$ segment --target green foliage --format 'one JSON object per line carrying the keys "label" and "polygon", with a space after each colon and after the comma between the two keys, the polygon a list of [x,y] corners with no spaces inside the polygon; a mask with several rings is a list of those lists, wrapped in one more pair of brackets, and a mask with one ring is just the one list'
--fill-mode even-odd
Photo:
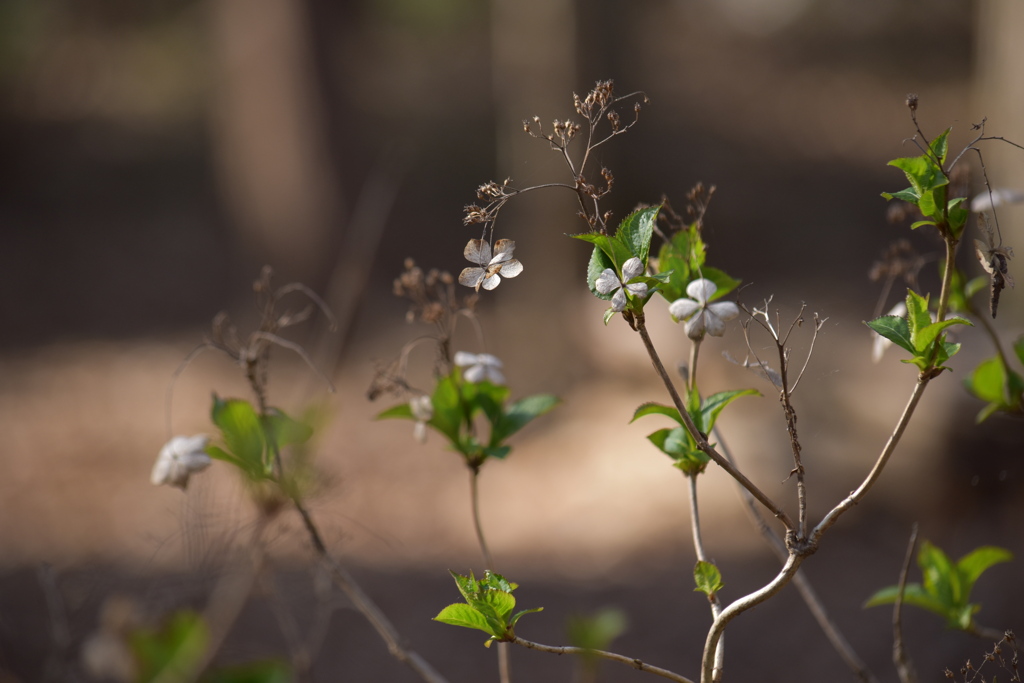
{"label": "green foliage", "polygon": [[723,587],[721,574],[717,567],[711,563],[703,561],[698,561],[694,568],[695,591],[704,593],[711,600]]}
{"label": "green foliage", "polygon": [[[1024,399],[1024,378],[1004,365],[1001,357],[997,355],[982,362],[965,381],[965,385],[972,394],[988,404],[977,415],[976,422],[981,423],[996,412],[1001,411],[1009,413],[1020,412],[1022,408],[1022,399]],[[1018,355],[1024,355],[1024,338],[1020,338],[1015,347]]]}
{"label": "green foliage", "polygon": [[865,323],[874,331],[912,354],[912,359],[903,359],[903,362],[915,364],[922,372],[945,369],[944,363],[959,350],[960,345],[943,341],[940,336],[945,329],[953,325],[973,325],[968,320],[955,316],[933,323],[928,308],[928,297],[922,297],[912,290],[908,290],[906,304],[908,313],[905,318],[897,316],[884,316]]}
{"label": "green foliage", "polygon": [[[486,381],[474,383],[464,381],[459,369],[455,368],[450,374],[439,378],[431,399],[433,414],[426,424],[448,440],[451,448],[461,454],[470,466],[478,467],[489,458],[505,458],[512,449],[504,442],[534,419],[550,411],[560,402],[554,395],[538,394],[508,404],[509,388]],[[391,407],[377,415],[377,419],[398,419],[417,420],[408,403]],[[476,417],[482,414],[491,428],[487,440],[481,440],[476,433]]]}
{"label": "green foliage", "polygon": [[294,680],[290,666],[285,662],[278,660],[254,661],[240,665],[218,668],[203,676],[201,683],[290,683]]}
{"label": "green foliage", "polygon": [[212,422],[219,428],[226,448],[214,445],[207,446],[207,451],[211,457],[236,465],[251,481],[256,482],[273,478],[274,460],[284,447],[304,444],[312,435],[313,431],[309,425],[295,420],[277,408],[270,407],[262,417],[249,402],[238,399],[221,399],[214,393],[211,414]]}
{"label": "green foliage", "polygon": [[[674,465],[689,476],[694,476],[704,471],[709,459],[705,452],[699,449],[696,441],[686,428],[676,407],[650,402],[637,407],[631,422],[648,415],[658,414],[670,417],[678,423],[678,427],[661,429],[648,435],[648,439],[659,449],[674,460]],[[701,400],[696,390],[689,393],[687,399],[687,411],[698,430],[705,435],[709,434],[722,410],[730,403],[741,396],[762,394],[754,389],[745,389],[720,392]]]}
{"label": "green foliage", "polygon": [[[625,218],[619,225],[614,236],[597,233],[585,233],[571,236],[591,244],[595,246],[588,266],[587,279],[588,287],[595,296],[605,300],[611,299],[612,294],[602,294],[596,290],[596,281],[604,270],[610,268],[621,278],[623,265],[630,259],[636,256],[646,268],[655,223],[660,205],[636,211]],[[630,280],[627,284],[643,282],[649,285],[648,296],[636,303],[630,296],[630,307],[637,312],[641,311],[643,305],[649,298],[653,289],[661,284],[665,278],[653,277],[642,274]]]}
{"label": "green foliage", "polygon": [[568,618],[566,626],[568,639],[571,645],[582,649],[581,660],[584,671],[588,672],[589,677],[581,677],[581,680],[596,679],[596,672],[601,659],[595,652],[608,650],[614,640],[627,630],[628,622],[626,615],[621,609],[605,608],[590,616],[575,616]]}
{"label": "green foliage", "polygon": [[480,630],[491,636],[485,644],[489,647],[491,642],[496,641],[512,640],[515,636],[514,627],[522,616],[529,613],[542,611],[543,608],[526,609],[513,614],[516,602],[512,593],[519,585],[508,581],[501,575],[489,571],[478,581],[471,570],[467,577],[450,571],[465,602],[452,604],[444,608],[434,619],[442,623]]}
{"label": "green foliage", "polygon": [[[908,583],[905,587],[903,599],[905,604],[912,605],[928,610],[945,618],[948,627],[961,630],[972,630],[974,626],[973,615],[980,609],[980,605],[969,602],[970,594],[980,575],[993,565],[1011,560],[1013,556],[1008,550],[993,546],[980,547],[962,557],[955,564],[941,549],[924,540],[918,554],[918,565],[922,573],[923,580],[922,584]],[[894,603],[897,598],[899,586],[891,586],[877,592],[864,605],[868,607]]]}
{"label": "green foliage", "polygon": [[187,680],[195,671],[202,659],[208,643],[208,628],[199,614],[188,610],[182,610],[171,615],[162,626],[156,629],[139,629],[130,635],[130,644],[138,666],[138,683],[148,683],[157,679],[174,680]]}

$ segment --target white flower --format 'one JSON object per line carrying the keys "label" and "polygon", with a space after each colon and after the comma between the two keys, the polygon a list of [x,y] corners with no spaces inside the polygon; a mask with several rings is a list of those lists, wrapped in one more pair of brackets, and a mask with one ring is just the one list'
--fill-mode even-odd
{"label": "white flower", "polygon": [[679,298],[669,306],[669,313],[678,320],[689,318],[685,329],[688,337],[694,341],[703,339],[705,332],[713,336],[723,336],[725,328],[725,321],[736,318],[739,314],[738,306],[732,302],[727,301],[707,303],[717,290],[717,286],[710,280],[702,278],[690,282],[685,291],[691,298]]}
{"label": "white flower", "polygon": [[455,354],[454,363],[460,367],[469,367],[462,373],[465,380],[472,383],[477,383],[485,379],[496,385],[503,385],[506,381],[500,370],[502,363],[498,358],[490,354],[476,354],[460,351]]}
{"label": "white flower", "polygon": [[409,401],[410,409],[416,421],[414,428],[414,437],[421,443],[425,443],[427,436],[426,426],[429,421],[433,416],[433,404],[430,396],[426,395],[421,395],[413,398]]}
{"label": "white flower", "polygon": [[602,294],[608,294],[614,291],[611,301],[611,307],[614,312],[622,312],[627,304],[627,291],[634,296],[642,297],[647,294],[648,287],[646,283],[625,284],[642,273],[644,269],[641,260],[636,257],[632,257],[623,264],[621,281],[613,269],[607,268],[600,274],[595,282],[595,289]]}
{"label": "white flower", "polygon": [[498,286],[502,276],[510,278],[515,277],[523,271],[523,265],[517,260],[512,257],[515,246],[514,240],[500,239],[495,243],[493,259],[490,243],[480,239],[471,239],[464,250],[465,258],[480,267],[466,267],[459,276],[459,283],[479,291],[481,286],[486,290],[492,290]]}
{"label": "white flower", "polygon": [[211,464],[211,457],[204,451],[210,439],[204,435],[197,435],[190,437],[178,436],[173,438],[164,445],[153,468],[151,475],[151,482],[155,485],[161,485],[165,484],[185,489],[191,475],[203,470]]}
{"label": "white flower", "polygon": [[974,197],[971,201],[970,207],[972,212],[979,213],[992,210],[993,208],[1007,204],[1024,202],[1024,193],[1018,190],[1006,188],[1000,188],[991,190],[991,195],[987,190]]}
{"label": "white flower", "polygon": [[[882,359],[884,352],[894,343],[880,334],[875,333],[872,351],[872,358],[873,362],[877,363]],[[905,317],[907,313],[905,301],[901,301],[894,305],[885,316]]]}

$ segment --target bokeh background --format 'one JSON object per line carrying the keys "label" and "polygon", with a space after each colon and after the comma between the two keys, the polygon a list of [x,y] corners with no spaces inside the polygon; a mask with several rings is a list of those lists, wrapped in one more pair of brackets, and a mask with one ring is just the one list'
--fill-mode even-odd
{"label": "bokeh background", "polygon": [[[572,118],[571,95],[610,77],[620,93],[641,90],[650,98],[635,128],[599,152],[617,178],[607,206],[619,217],[666,194],[678,208],[696,181],[718,187],[707,221],[711,263],[744,280],[748,305],[772,296],[786,318],[802,304],[828,318],[796,401],[815,516],[858,484],[884,442],[915,379],[894,351],[874,366],[863,321],[893,303],[866,274],[886,246],[907,230],[887,224],[880,192],[902,189],[903,177],[884,162],[910,152],[906,93],[920,94],[920,122],[929,136],[952,124],[954,147],[972,140],[971,124],[988,117],[988,133],[1024,141],[1024,80],[1020,73],[1024,6],[1016,0],[642,0],[146,0],[6,0],[0,6],[0,351],[0,681],[91,680],[79,652],[100,627],[102,606],[126,605],[146,625],[185,605],[200,609],[238,562],[253,515],[244,489],[219,463],[181,492],[148,484],[154,456],[170,434],[206,432],[209,395],[247,396],[243,377],[227,358],[206,353],[189,366],[169,392],[172,374],[224,310],[244,329],[256,319],[250,284],[269,263],[282,283],[299,279],[323,295],[342,323],[335,334],[317,321],[294,334],[339,387],[334,395],[287,350],[274,356],[271,401],[294,413],[315,402],[326,416],[317,443],[318,490],[310,504],[331,546],[416,647],[454,682],[497,679],[493,656],[473,633],[429,621],[456,594],[446,570],[483,570],[474,544],[465,467],[435,439],[417,445],[408,423],[372,421],[389,402],[365,399],[374,371],[424,330],[404,323],[405,307],[390,291],[405,258],[458,273],[472,230],[460,222],[480,183],[511,177],[516,187],[566,178],[556,155],[521,132],[523,118]],[[626,612],[630,627],[612,648],[694,677],[709,618],[702,596],[692,592],[685,481],[644,438],[656,424],[626,424],[637,404],[665,399],[637,340],[620,320],[601,326],[603,307],[581,285],[588,249],[563,235],[583,230],[569,196],[534,194],[505,210],[499,236],[514,239],[525,271],[480,302],[487,350],[503,358],[513,395],[556,392],[565,404],[519,435],[511,458],[487,465],[481,480],[484,522],[500,569],[519,583],[520,604],[547,608],[522,623],[524,637],[562,645],[566,618],[610,605]],[[934,383],[883,482],[830,536],[805,570],[862,657],[882,680],[893,680],[889,610],[860,608],[874,589],[895,583],[912,523],[955,557],[989,543],[1024,554],[1024,432],[1018,419],[972,425],[979,406],[959,385],[973,364],[991,353],[983,337],[967,332],[953,371]],[[294,655],[299,643],[311,647],[314,680],[414,681],[354,611],[321,583],[298,520],[285,515],[275,523],[263,582],[218,655],[224,663]],[[726,674],[735,680],[841,680],[851,677],[791,588],[730,627]],[[794,496],[784,423],[767,386],[716,355],[745,353],[736,324],[706,347],[702,384],[713,390],[757,385],[767,397],[739,401],[721,420],[730,445],[757,482],[791,506]],[[779,566],[747,521],[732,485],[713,470],[701,480],[706,542],[724,572],[728,600],[764,584]],[[981,655],[991,644],[948,631],[932,615],[909,613],[908,640],[926,681]],[[994,568],[978,585],[979,621],[996,628],[1023,628],[1024,592],[1019,561]],[[574,676],[571,660],[517,650],[512,663],[520,681],[565,681]],[[1024,188],[1024,152],[997,143],[983,149],[995,186]],[[663,357],[673,365],[687,356],[685,337],[664,315],[654,327]],[[1018,337],[1024,324],[1019,292],[1005,292],[998,322],[1005,339]],[[1007,244],[1020,243],[1022,209],[1009,206],[1000,216]],[[608,664],[600,680],[642,680],[643,675]],[[428,378],[431,354],[420,351],[412,363]],[[934,255],[937,242],[914,233],[918,250]],[[458,348],[483,351],[469,332]],[[807,351],[807,333],[794,341],[797,356]]]}

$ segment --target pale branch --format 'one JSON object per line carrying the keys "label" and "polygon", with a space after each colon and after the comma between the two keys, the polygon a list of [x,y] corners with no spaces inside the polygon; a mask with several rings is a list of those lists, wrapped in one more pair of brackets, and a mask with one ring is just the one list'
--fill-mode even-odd
{"label": "pale branch", "polygon": [[[689,494],[693,542],[697,559],[702,562],[711,563],[704,547],[701,531],[697,491],[697,474],[685,475],[689,483]],[[718,617],[722,610],[721,601],[716,593],[711,593],[708,598],[713,619]],[[724,662],[724,636],[718,646],[715,666],[720,669]]]}
{"label": "pale branch", "polygon": [[526,648],[559,655],[569,654],[574,655],[587,655],[594,656],[620,663],[635,669],[681,683],[695,683],[689,679],[671,671],[648,664],[639,659],[600,650],[569,646],[550,646],[526,640],[517,636],[509,642]]}
{"label": "pale branch", "polygon": [[698,448],[741,484],[789,530],[793,530],[794,526],[788,515],[740,471],[720,454],[708,441],[706,436],[699,431],[687,412],[685,403],[681,399],[659,356],[647,331],[643,314],[634,317],[635,329],[639,332],[655,370],[663,382],[688,431],[695,440]]}

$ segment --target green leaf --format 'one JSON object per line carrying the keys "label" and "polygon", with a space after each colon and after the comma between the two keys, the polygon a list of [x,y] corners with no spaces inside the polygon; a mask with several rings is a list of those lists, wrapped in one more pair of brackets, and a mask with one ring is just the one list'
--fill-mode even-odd
{"label": "green leaf", "polygon": [[710,396],[702,402],[700,411],[699,418],[694,420],[699,430],[708,435],[714,426],[718,416],[725,407],[736,399],[742,396],[752,395],[761,396],[760,392],[755,389],[748,389],[744,390],[735,390],[720,392]]}
{"label": "green leaf", "polygon": [[701,269],[701,275],[715,284],[717,289],[708,301],[714,301],[719,299],[730,293],[740,285],[743,281],[731,277],[719,269],[711,267],[706,267]]}
{"label": "green leaf", "polygon": [[652,239],[654,225],[661,206],[653,206],[633,212],[621,222],[616,232],[616,237],[629,249],[633,256],[637,257],[646,265],[648,260],[650,245]]}
{"label": "green leaf", "polygon": [[1013,560],[1013,554],[1007,549],[994,546],[982,546],[972,551],[958,560],[956,567],[967,590],[967,598],[974,584],[984,571],[997,564]]}
{"label": "green leaf", "polygon": [[931,323],[916,331],[916,334],[912,334],[912,341],[920,353],[925,353],[941,332],[952,325],[962,325],[973,326],[973,324],[964,318],[953,316],[939,322]]}
{"label": "green leaf", "polygon": [[202,659],[209,639],[208,628],[200,615],[189,610],[182,610],[171,615],[158,630],[141,629],[132,633],[129,638],[131,647],[139,668],[136,680],[140,683],[148,683],[157,679],[176,680],[189,678],[194,674]]}
{"label": "green leaf", "polygon": [[294,445],[300,445],[308,441],[314,432],[311,426],[295,420],[277,408],[270,407],[261,422],[267,442],[276,445],[278,449]]}
{"label": "green leaf", "polygon": [[[943,617],[948,617],[948,611],[947,606],[937,600],[925,591],[921,585],[914,583],[908,583],[905,587],[903,600],[904,604],[912,605],[930,611]],[[896,603],[898,592],[898,586],[890,586],[877,592],[865,603],[864,607],[870,607]]]}
{"label": "green leaf", "polygon": [[628,623],[626,615],[622,610],[611,608],[606,608],[589,617],[579,616],[572,616],[567,621],[567,633],[570,644],[585,650],[607,650],[613,640],[626,631]]}
{"label": "green leaf", "polygon": [[1000,404],[1004,402],[1004,388],[1006,384],[1006,374],[1004,366],[1000,358],[996,356],[984,361],[976,367],[972,374],[965,381],[968,389],[977,397],[982,400],[993,403]]}
{"label": "green leaf", "polygon": [[611,318],[615,316],[616,312],[612,308],[608,308],[603,315],[603,322],[605,326],[607,326]]}
{"label": "green leaf", "polygon": [[864,322],[874,331],[904,349],[913,354],[915,350],[911,341],[910,328],[906,319],[898,316],[883,316],[870,321]]}
{"label": "green leaf", "polygon": [[611,300],[613,293],[603,294],[596,289],[596,282],[605,269],[609,269],[616,270],[614,264],[605,252],[600,247],[595,246],[593,250],[588,264],[587,277],[587,284],[592,294],[604,300]]}
{"label": "green leaf", "polygon": [[464,382],[461,386],[462,399],[470,415],[474,415],[481,410],[493,427],[502,417],[502,408],[508,398],[510,391],[507,386],[494,384],[487,380],[476,383]]}
{"label": "green leaf", "polygon": [[539,612],[544,610],[543,606],[536,608],[531,608],[522,610],[518,612],[514,615],[508,620],[508,629],[514,629],[516,625],[520,618],[526,614]]}
{"label": "green leaf", "polygon": [[223,461],[231,464],[249,474],[257,474],[262,472],[262,465],[259,463],[255,472],[250,469],[250,465],[239,458],[215,445],[211,444],[206,447],[205,451],[211,458]]}
{"label": "green leaf", "polygon": [[948,150],[948,138],[951,128],[948,128],[933,140],[929,146],[929,148],[937,162],[939,166],[944,165]]}
{"label": "green leaf", "polygon": [[945,187],[949,182],[942,170],[928,154],[917,157],[901,158],[890,161],[889,165],[902,169],[913,187],[913,193],[917,195],[915,203],[925,217],[941,219],[941,211],[945,206]]}
{"label": "green leaf", "polygon": [[677,427],[675,428],[665,428],[649,434],[647,438],[660,450],[674,459],[679,459],[687,455],[692,451],[694,446],[692,439],[687,431],[684,427]]}
{"label": "green leaf", "polygon": [[494,633],[490,622],[479,612],[468,604],[462,603],[456,603],[445,607],[433,620],[451,625],[480,630],[497,637],[501,637],[501,633]]}
{"label": "green leaf", "polygon": [[1022,335],[1014,342],[1013,347],[1014,352],[1019,362],[1024,366],[1024,335]]}
{"label": "green leaf", "polygon": [[411,410],[409,403],[403,403],[387,409],[378,414],[374,419],[405,419],[414,420],[416,419]]}
{"label": "green leaf", "polygon": [[[617,274],[621,275],[621,270],[624,263],[635,255],[620,239],[595,232],[571,235],[571,237],[590,243],[602,251],[611,262],[610,266]],[[594,285],[591,280],[588,268],[588,285]]]}
{"label": "green leaf", "polygon": [[918,554],[918,565],[922,572],[924,589],[930,595],[949,610],[962,604],[966,597],[960,575],[949,558],[941,549],[927,541],[923,541]]}
{"label": "green leaf", "polygon": [[694,571],[694,578],[696,586],[695,591],[705,593],[710,599],[723,588],[720,571],[714,564],[703,561],[698,561],[695,566]]}
{"label": "green leaf", "polygon": [[885,199],[890,200],[895,199],[903,201],[916,205],[920,199],[919,196],[913,188],[908,188],[908,189],[892,193],[883,192],[882,195]]}
{"label": "green leaf", "polygon": [[265,447],[263,430],[257,413],[249,402],[237,399],[221,400],[215,393],[213,397],[212,420],[220,430],[229,451],[246,464],[246,470],[257,471],[263,467],[263,459]]}
{"label": "green leaf", "polygon": [[499,445],[534,419],[552,410],[561,401],[558,397],[546,394],[539,394],[522,399],[512,404],[498,419],[492,430],[490,446],[495,447]]}
{"label": "green leaf", "polygon": [[453,371],[453,374],[439,378],[437,385],[431,397],[434,413],[428,424],[447,437],[453,446],[467,455],[461,446],[460,430],[465,414],[462,404],[460,391],[453,375],[457,371]]}
{"label": "green leaf", "polygon": [[911,351],[916,355],[923,349],[917,347],[913,341],[919,330],[932,323],[931,316],[928,309],[929,297],[922,297],[912,290],[908,289],[908,293],[906,299],[907,315],[912,343]]}
{"label": "green leaf", "polygon": [[970,214],[969,208],[965,205],[966,197],[960,197],[949,200],[947,205],[947,209],[949,224],[951,229],[955,235],[959,235],[965,225]]}
{"label": "green leaf", "polygon": [[682,425],[683,421],[678,411],[675,407],[660,404],[652,402],[648,402],[643,404],[636,409],[633,417],[630,422],[631,423],[642,417],[649,415],[656,414],[664,415],[671,418]]}
{"label": "green leaf", "polygon": [[669,275],[667,281],[659,285],[658,291],[669,303],[685,296],[685,286],[690,281],[689,259],[675,247],[673,242],[667,242],[661,245],[658,258],[658,269]]}
{"label": "green leaf", "polygon": [[935,221],[931,220],[920,220],[922,221],[917,221],[911,224],[910,229],[916,229],[920,227],[929,226],[936,226]]}

